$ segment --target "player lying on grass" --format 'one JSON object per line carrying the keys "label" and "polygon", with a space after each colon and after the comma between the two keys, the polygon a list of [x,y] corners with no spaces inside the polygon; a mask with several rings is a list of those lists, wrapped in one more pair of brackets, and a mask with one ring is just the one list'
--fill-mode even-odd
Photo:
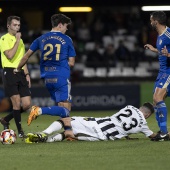
{"label": "player lying on grass", "polygon": [[[133,134],[140,133],[140,132],[144,134],[152,140],[155,141],[162,141],[169,140],[169,134],[161,137],[160,133],[156,134],[151,131],[147,125],[146,118],[150,117],[150,116],[154,111],[153,105],[147,102],[142,105],[139,109],[133,106],[129,105],[119,111],[115,114],[109,117],[98,118],[90,117],[71,117],[63,118],[59,120],[52,123],[48,128],[43,131],[39,133],[27,133],[26,143],[39,142],[50,142],[61,141],[67,138],[71,138],[77,140],[94,141],[98,141],[113,140],[120,139],[124,137],[128,137],[128,135]],[[68,129],[61,133],[53,134],[52,133],[60,131],[64,127]]]}

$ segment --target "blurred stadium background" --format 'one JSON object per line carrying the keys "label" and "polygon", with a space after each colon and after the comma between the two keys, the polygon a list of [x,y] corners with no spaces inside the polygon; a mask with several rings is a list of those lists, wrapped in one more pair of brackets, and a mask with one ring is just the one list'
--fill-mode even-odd
{"label": "blurred stadium background", "polygon": [[[27,49],[34,39],[43,33],[51,30],[50,18],[52,14],[60,12],[58,8],[69,6],[75,7],[82,6],[87,6],[92,8],[92,12],[61,12],[72,18],[72,23],[67,33],[73,40],[76,50],[76,63],[71,75],[73,102],[73,110],[103,110],[118,109],[128,104],[139,106],[141,102],[148,100],[152,101],[152,91],[153,83],[156,77],[159,67],[157,59],[157,55],[143,48],[144,44],[149,43],[155,46],[157,33],[151,30],[149,18],[151,11],[142,11],[141,7],[145,5],[168,5],[167,1],[163,0],[161,2],[157,0],[145,0],[141,1],[133,0],[124,1],[112,0],[99,1],[81,0],[22,0],[18,1],[14,0],[0,0],[0,36],[6,33],[6,18],[10,15],[17,15],[21,17],[22,21],[21,30],[22,36]],[[49,97],[49,93],[45,90],[43,82],[40,78],[39,69],[39,59],[40,55],[38,51],[30,58],[28,66],[32,80],[32,99],[33,103],[41,106],[52,105],[53,103]],[[170,26],[170,12],[166,11],[168,18],[167,25]],[[3,90],[1,78],[0,86]]]}

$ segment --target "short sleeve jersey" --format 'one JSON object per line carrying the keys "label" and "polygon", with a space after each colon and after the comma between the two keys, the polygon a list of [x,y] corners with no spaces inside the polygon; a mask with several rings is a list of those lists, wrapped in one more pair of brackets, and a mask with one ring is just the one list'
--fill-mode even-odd
{"label": "short sleeve jersey", "polygon": [[16,37],[8,33],[4,35],[3,35],[0,40],[0,44],[1,56],[2,67],[5,68],[3,67],[8,67],[17,68],[18,65],[21,59],[24,55],[25,51],[25,46],[22,39],[20,39],[19,45],[15,55],[14,56],[11,60],[6,57],[4,53],[4,51],[11,49],[12,49],[16,41]]}
{"label": "short sleeve jersey", "polygon": [[121,138],[129,135],[130,134],[138,133],[140,132],[144,134],[148,137],[154,133],[149,129],[149,127],[147,125],[146,119],[145,119],[143,114],[140,110],[133,106],[129,105],[122,109],[117,113],[112,116],[111,117],[112,122],[115,124],[115,128],[119,133],[120,134],[116,135],[117,138]]}
{"label": "short sleeve jersey", "polygon": [[49,32],[45,34],[44,34],[33,41],[29,49],[33,51],[40,50],[41,54],[40,60],[40,64],[41,78],[50,77],[61,76],[65,78],[70,78],[70,68],[68,62],[69,57],[75,57],[76,55],[76,53],[73,44],[72,39],[68,36],[60,32]]}

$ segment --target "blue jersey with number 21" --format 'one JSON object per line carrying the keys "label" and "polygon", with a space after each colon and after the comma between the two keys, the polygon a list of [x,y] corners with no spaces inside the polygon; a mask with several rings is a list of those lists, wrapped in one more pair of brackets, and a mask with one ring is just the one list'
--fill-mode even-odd
{"label": "blue jersey with number 21", "polygon": [[70,68],[68,64],[68,61],[69,57],[75,57],[76,55],[76,53],[73,44],[72,39],[68,36],[60,32],[49,32],[45,34],[44,34],[33,41],[33,42],[30,47],[30,50],[34,51],[38,50],[42,51],[41,52],[40,64],[41,78],[51,78],[60,76],[69,79],[70,77]]}

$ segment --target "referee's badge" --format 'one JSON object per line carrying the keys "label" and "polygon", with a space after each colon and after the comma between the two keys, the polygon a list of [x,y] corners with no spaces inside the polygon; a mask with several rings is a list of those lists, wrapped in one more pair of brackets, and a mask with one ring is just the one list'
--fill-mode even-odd
{"label": "referee's badge", "polygon": [[4,75],[6,75],[6,71],[5,70]]}

